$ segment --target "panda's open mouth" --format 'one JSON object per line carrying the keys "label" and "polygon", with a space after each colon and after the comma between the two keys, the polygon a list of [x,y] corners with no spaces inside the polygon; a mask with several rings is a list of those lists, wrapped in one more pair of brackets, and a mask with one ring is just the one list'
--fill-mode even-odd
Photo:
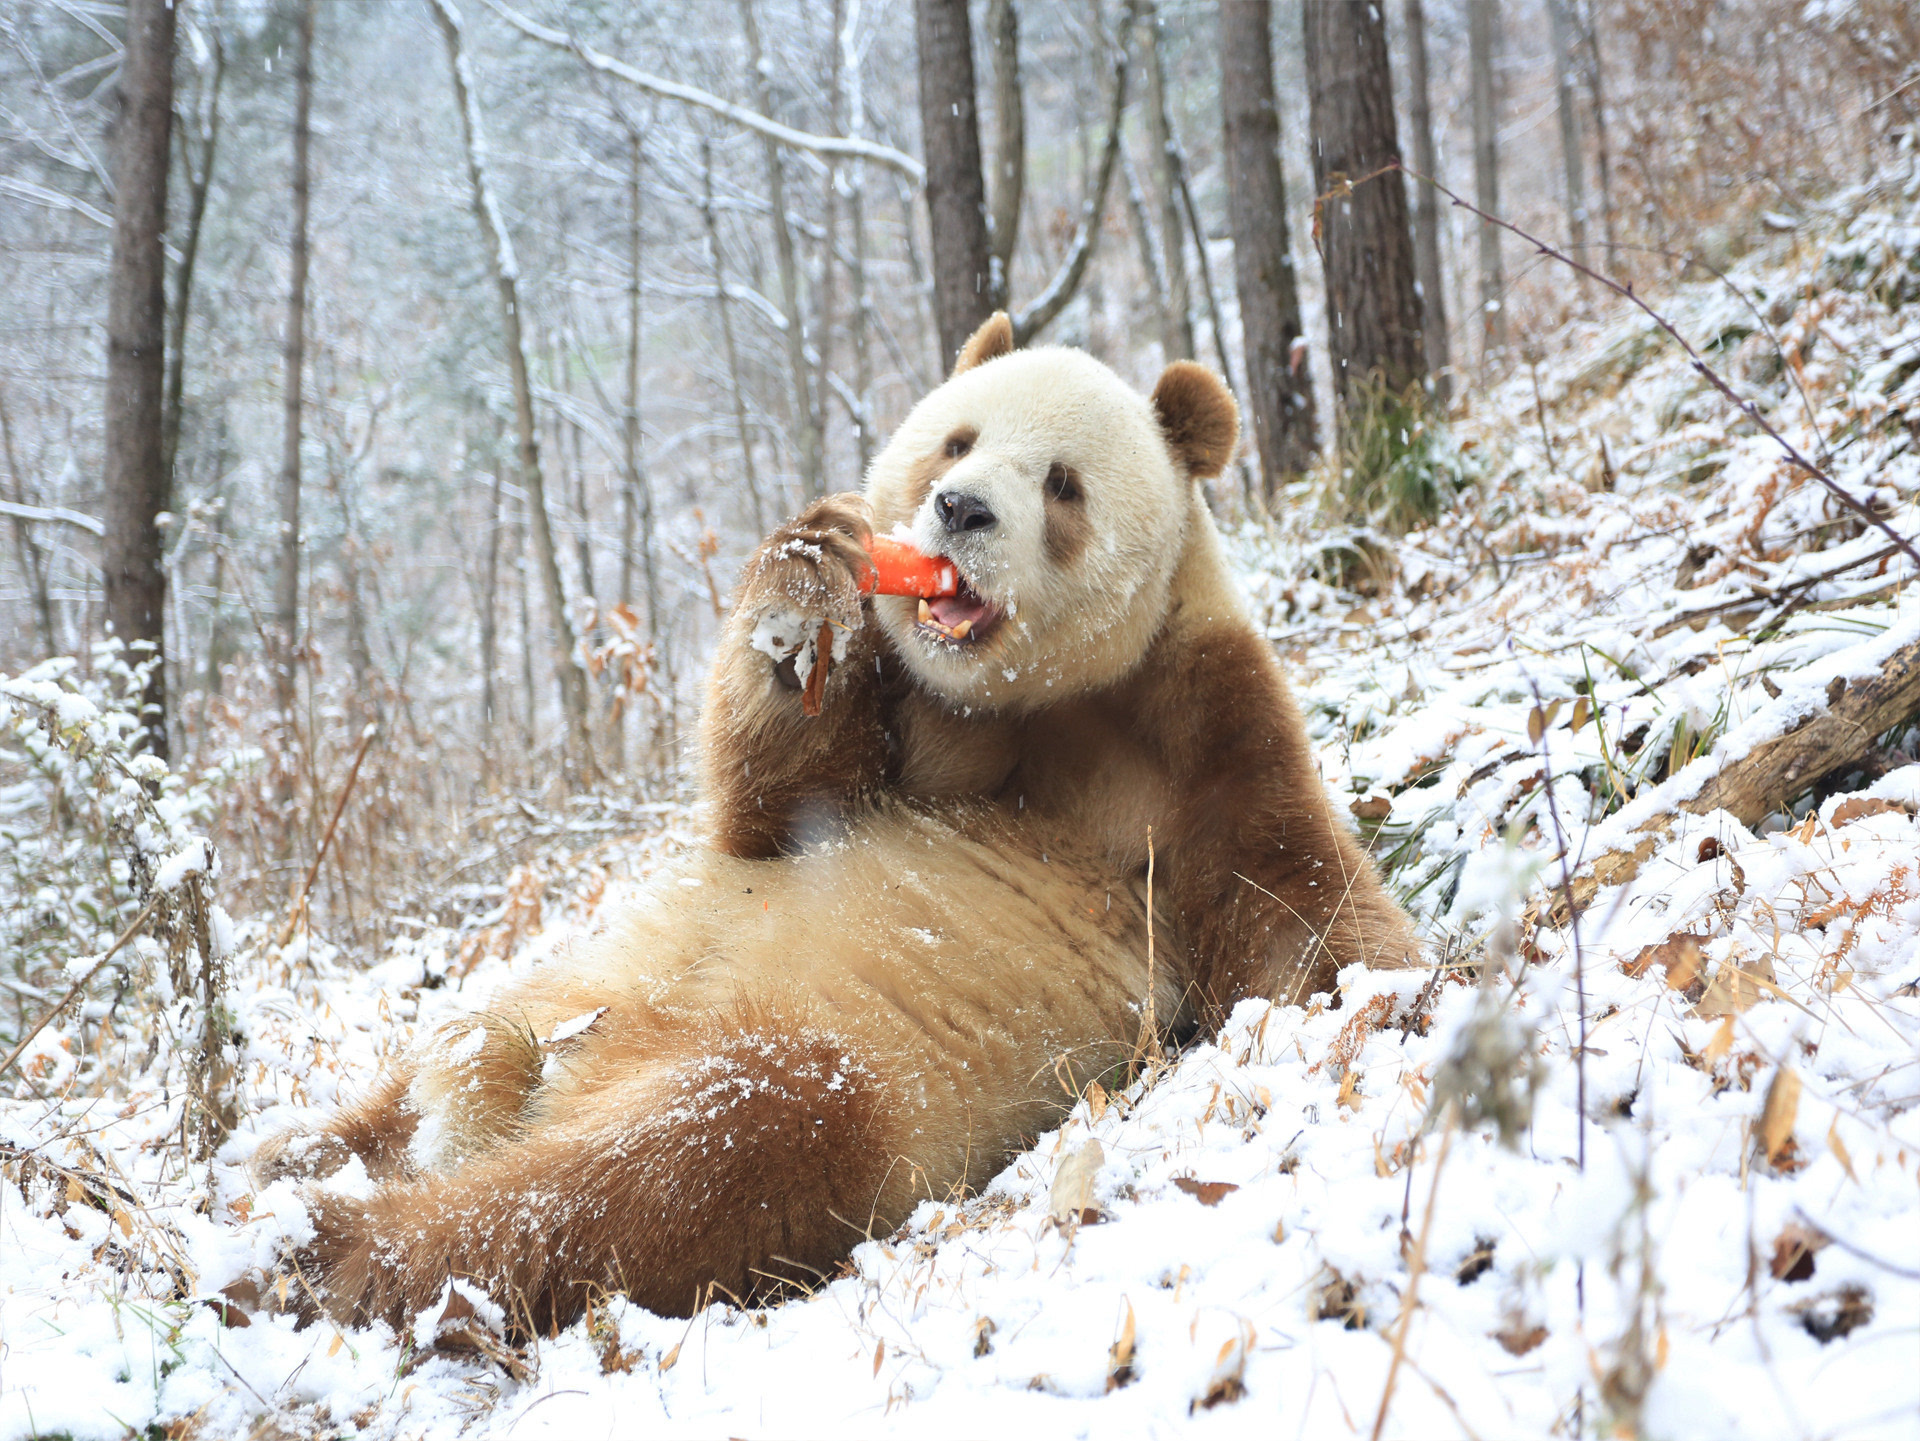
{"label": "panda's open mouth", "polygon": [[962,575],[956,595],[919,601],[917,628],[922,634],[958,645],[977,644],[989,634],[1001,617],[1001,609],[976,593]]}

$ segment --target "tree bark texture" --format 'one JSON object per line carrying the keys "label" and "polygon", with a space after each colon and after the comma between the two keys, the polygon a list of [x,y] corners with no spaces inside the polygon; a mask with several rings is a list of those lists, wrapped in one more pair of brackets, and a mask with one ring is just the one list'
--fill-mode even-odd
{"label": "tree bark texture", "polygon": [[[1500,215],[1497,144],[1498,98],[1495,57],[1498,41],[1498,17],[1495,0],[1468,0],[1471,108],[1477,206],[1489,215]],[[1503,306],[1504,280],[1500,249],[1501,231],[1485,221],[1479,223],[1479,297],[1482,326],[1482,365],[1505,345],[1506,335]]]}
{"label": "tree bark texture", "polygon": [[1392,170],[1400,161],[1383,11],[1377,5],[1339,0],[1305,0],[1305,58],[1309,86],[1311,146],[1336,393],[1346,414],[1359,386],[1374,374],[1394,393],[1402,392],[1426,376],[1421,311],[1403,176]]}
{"label": "tree bark texture", "polygon": [[[806,326],[793,231],[786,205],[784,168],[780,145],[772,137],[762,137],[768,175],[769,199],[786,323],[784,337],[789,367],[802,492],[810,500],[824,493],[824,473],[821,409],[816,396],[806,352]],[[742,23],[747,37],[755,100],[763,114],[771,114],[772,100],[752,0],[741,0]]]}
{"label": "tree bark texture", "polygon": [[1247,372],[1246,405],[1258,454],[1263,498],[1271,498],[1286,479],[1309,468],[1317,456],[1316,414],[1299,306],[1297,280],[1289,243],[1271,48],[1270,0],[1227,0],[1220,13],[1221,93],[1230,223],[1234,241],[1234,263]]}
{"label": "tree bark texture", "polygon": [[447,46],[464,142],[472,199],[498,296],[504,348],[514,399],[518,462],[535,552],[553,630],[552,654],[563,710],[570,783],[590,780],[593,766],[588,731],[588,691],[559,564],[547,503],[525,341],[522,330],[517,261],[494,196],[484,162],[486,142],[463,48],[463,22],[449,0],[430,0]]}
{"label": "tree bark texture", "polygon": [[164,449],[165,275],[164,241],[172,113],[176,7],[169,0],[128,0],[118,113],[113,137],[115,194],[108,292],[108,368],[104,410],[106,527],[103,561],[106,616],[116,636],[130,645],[147,641],[160,661],[149,673],[143,698],[150,750],[164,760],[168,755],[164,641],[166,593],[162,538],[156,519],[167,508],[169,488]]}
{"label": "tree bark texture", "polygon": [[728,365],[729,387],[742,466],[756,534],[764,534],[769,527],[753,454],[751,430],[746,409],[744,382],[731,316],[715,205],[710,141],[703,135],[701,145],[703,186],[702,211],[724,349]]}
{"label": "tree bark texture", "polygon": [[[1446,316],[1445,282],[1440,243],[1441,223],[1437,192],[1431,185],[1413,182],[1416,261],[1422,296],[1422,327],[1429,373],[1433,379],[1436,399],[1443,408],[1451,398],[1450,350]],[[1440,179],[1433,133],[1426,34],[1423,0],[1405,0],[1403,10],[1409,66],[1409,115],[1415,169],[1436,180]]]}
{"label": "tree bark texture", "polygon": [[1008,303],[1012,257],[1017,238],[1025,180],[1025,115],[1019,60],[1019,21],[1014,0],[988,0],[987,26],[993,57],[993,89],[995,140],[990,232],[993,309],[1004,309]]}
{"label": "tree bark texture", "polygon": [[[1570,0],[1547,0],[1554,57],[1556,100],[1572,253],[1587,263],[1587,211],[1584,187],[1584,162],[1572,74],[1578,40],[1569,10]],[[1583,304],[1589,296],[1590,282],[1583,274],[1578,279]]]}
{"label": "tree bark texture", "polygon": [[1178,180],[1179,157],[1173,132],[1161,42],[1161,21],[1151,0],[1146,0],[1141,10],[1148,92],[1147,130],[1153,148],[1152,187],[1159,207],[1158,230],[1160,235],[1165,293],[1160,297],[1163,322],[1163,349],[1167,360],[1194,358],[1195,350],[1183,229],[1179,213]]}
{"label": "tree bark texture", "polygon": [[943,371],[953,365],[964,342],[994,311],[993,267],[981,162],[974,65],[967,0],[915,0],[919,91],[934,288],[934,311]]}
{"label": "tree bark texture", "polygon": [[220,104],[226,57],[222,33],[216,18],[211,24],[211,72],[202,82],[197,122],[199,159],[196,166],[191,142],[184,147],[183,164],[188,185],[187,217],[176,274],[175,295],[170,310],[163,439],[165,463],[171,488],[174,484],[184,405],[184,352],[194,274],[219,136]]}
{"label": "tree bark texture", "polygon": [[[273,658],[276,706],[287,725],[295,707],[294,655],[297,641],[300,582],[303,397],[306,297],[309,262],[309,181],[312,50],[316,0],[303,0],[296,28],[295,61],[295,97],[290,218],[290,280],[284,351],[282,464],[279,481],[279,526],[274,618],[276,651]],[[282,771],[286,785],[291,785],[291,770]]]}
{"label": "tree bark texture", "polygon": [[1582,68],[1587,90],[1596,146],[1596,169],[1600,192],[1602,228],[1609,266],[1614,265],[1616,242],[1614,208],[1612,203],[1610,149],[1605,85],[1595,0],[1586,0],[1580,25],[1579,43],[1585,60]]}

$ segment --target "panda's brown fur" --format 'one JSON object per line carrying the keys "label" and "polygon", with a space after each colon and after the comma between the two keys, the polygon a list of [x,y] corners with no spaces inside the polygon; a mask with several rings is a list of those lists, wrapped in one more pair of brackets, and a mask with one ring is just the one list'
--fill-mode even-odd
{"label": "panda's brown fur", "polygon": [[[366,1103],[316,1135],[269,1142],[255,1173],[325,1175],[357,1153],[381,1184],[369,1200],[313,1192],[314,1239],[300,1251],[296,1307],[403,1326],[461,1277],[485,1290],[524,1332],[566,1323],[602,1288],[670,1313],[828,1275],[857,1240],[896,1226],[916,1201],[982,1185],[1023,1141],[1053,1123],[1077,1089],[1134,1054],[1148,985],[1148,859],[1153,861],[1154,1014],[1175,1035],[1215,1021],[1240,997],[1304,1000],[1350,963],[1401,964],[1414,948],[1409,925],[1334,812],[1272,649],[1238,604],[1198,483],[1228,464],[1238,433],[1232,397],[1208,370],[1178,362],[1143,399],[1091,358],[1069,350],[1016,351],[1004,315],[970,339],[951,380],[916,406],[874,465],[864,496],[829,497],[771,536],[748,565],[716,660],[701,734],[709,844],[609,929],[433,1035]],[[969,590],[935,612],[984,618],[963,640],[919,622],[916,601],[858,595],[868,535],[898,528],[959,566]],[[801,706],[823,621],[836,639],[817,717]]]}

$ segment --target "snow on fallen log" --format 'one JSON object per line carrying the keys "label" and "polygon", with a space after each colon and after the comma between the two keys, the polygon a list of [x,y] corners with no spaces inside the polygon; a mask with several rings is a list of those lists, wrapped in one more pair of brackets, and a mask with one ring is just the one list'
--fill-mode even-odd
{"label": "snow on fallen log", "polygon": [[1711,750],[1649,792],[1637,797],[1591,835],[1596,848],[1591,860],[1582,860],[1568,887],[1557,887],[1538,909],[1558,925],[1585,907],[1602,887],[1626,884],[1674,831],[1680,813],[1702,816],[1723,810],[1749,829],[1790,803],[1822,777],[1865,759],[1880,735],[1920,711],[1920,608],[1912,608],[1881,634],[1820,659],[1796,673],[1778,697],[1720,739]]}

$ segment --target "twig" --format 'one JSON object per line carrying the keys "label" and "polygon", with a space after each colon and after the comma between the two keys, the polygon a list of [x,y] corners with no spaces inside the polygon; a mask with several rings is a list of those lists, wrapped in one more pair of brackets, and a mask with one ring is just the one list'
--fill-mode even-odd
{"label": "twig", "polygon": [[1513,223],[1484,211],[1439,182],[1397,161],[1353,183],[1357,184],[1393,169],[1432,187],[1457,207],[1533,246],[1539,255],[1561,262],[1633,303],[1681,347],[1694,371],[1781,448],[1787,460],[1823,486],[1847,508],[1885,535],[1920,568],[1920,552],[1909,539],[1900,535],[1887,520],[1849,492],[1824,469],[1802,453],[1771,424],[1755,404],[1738,394],[1666,317],[1644,300],[1630,283],[1619,282],[1559,250]]}
{"label": "twig", "polygon": [[277,940],[276,945],[283,948],[288,944],[305,908],[310,891],[333,838],[335,830],[352,792],[362,761],[379,729],[377,721],[366,726],[324,835]]}
{"label": "twig", "polygon": [[1153,896],[1155,857],[1151,824],[1147,829],[1148,858],[1146,883],[1147,971],[1146,992],[1140,1031],[1136,1041],[1135,1056],[1136,1063],[1157,1053],[1159,1042],[1155,999],[1156,977]]}
{"label": "twig", "polygon": [[1398,1372],[1405,1358],[1405,1346],[1412,1316],[1416,1306],[1418,1286],[1425,1269],[1426,1249],[1435,1212],[1442,1171],[1449,1153],[1458,1113],[1457,1102],[1449,1106],[1449,1118],[1435,1165],[1421,1228],[1410,1262],[1409,1279],[1395,1331],[1392,1356],[1370,1441],[1380,1441],[1385,1424]]}
{"label": "twig", "polygon": [[99,972],[133,937],[151,916],[165,893],[155,889],[139,913],[96,964],[32,1027],[0,1064],[0,1075],[4,1075],[33,1040],[83,989]]}

